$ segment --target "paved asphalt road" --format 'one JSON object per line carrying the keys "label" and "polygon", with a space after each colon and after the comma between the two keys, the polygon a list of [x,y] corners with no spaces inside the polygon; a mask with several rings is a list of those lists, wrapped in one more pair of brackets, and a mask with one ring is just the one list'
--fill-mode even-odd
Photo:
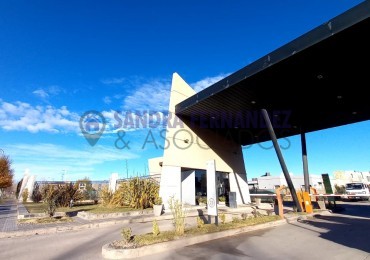
{"label": "paved asphalt road", "polygon": [[[341,212],[277,227],[217,240],[170,251],[160,254],[147,257],[141,259],[232,259],[358,259],[370,259],[370,245],[369,241],[370,219],[370,202],[351,202],[344,204],[346,210]],[[37,235],[28,237],[0,239],[0,259],[101,259],[101,245],[120,238],[119,231],[123,225],[114,225],[114,226],[48,235]],[[151,223],[141,224],[130,224],[134,233],[148,232],[151,228]],[[170,228],[172,224],[168,221],[161,224],[163,228]]]}
{"label": "paved asphalt road", "polygon": [[213,259],[299,259],[305,259],[309,260],[318,259],[341,259],[345,260],[370,259],[370,202],[353,202],[343,203],[339,202],[339,205],[345,208],[345,210],[334,214],[330,214],[273,228],[253,232],[203,243],[178,249],[164,253],[140,258],[141,260],[148,259],[152,260],[159,259],[171,259],[175,260],[182,259]]}

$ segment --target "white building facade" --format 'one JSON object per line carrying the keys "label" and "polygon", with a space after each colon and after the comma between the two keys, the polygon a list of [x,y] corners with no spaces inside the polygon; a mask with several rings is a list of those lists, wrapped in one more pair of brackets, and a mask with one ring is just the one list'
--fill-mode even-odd
{"label": "white building facade", "polygon": [[[269,190],[274,190],[282,185],[287,186],[287,182],[282,172],[279,176],[266,176],[258,177],[257,179],[257,183],[258,189]],[[320,193],[325,193],[325,190],[322,177],[321,175],[316,175],[310,174],[309,179],[310,186],[314,188]],[[295,175],[291,173],[290,172],[290,176],[296,191],[299,191],[304,190],[304,179],[303,175]],[[332,185],[333,187],[333,183],[331,183]]]}
{"label": "white building facade", "polygon": [[336,184],[340,186],[345,186],[346,183],[356,182],[360,182],[366,184],[366,185],[370,185],[370,171],[361,171],[348,170],[344,171],[336,171],[333,173],[335,185]]}

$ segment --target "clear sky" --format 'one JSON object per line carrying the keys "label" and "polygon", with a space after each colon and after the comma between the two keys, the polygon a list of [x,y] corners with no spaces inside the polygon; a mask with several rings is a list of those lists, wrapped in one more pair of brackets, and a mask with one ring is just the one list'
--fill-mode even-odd
{"label": "clear sky", "polygon": [[[268,1],[139,1],[15,1],[0,1],[0,148],[11,157],[17,181],[21,178],[26,168],[40,180],[62,180],[75,180],[86,176],[96,180],[108,179],[112,172],[118,172],[120,177],[148,173],[147,158],[162,156],[163,150],[150,143],[144,146],[149,129],[130,129],[122,139],[129,141],[129,148],[117,149],[115,143],[119,139],[112,126],[114,122],[114,111],[147,110],[164,112],[167,108],[172,73],[176,72],[198,91],[221,79],[361,2],[356,0]],[[310,174],[331,173],[336,170],[370,171],[370,121],[357,124],[307,134],[308,157]],[[264,143],[244,150],[246,169],[249,179],[269,172],[274,175],[280,174],[281,170],[273,149],[265,149],[272,144]],[[80,132],[79,121],[81,116],[88,110],[100,111],[107,119],[107,128],[95,146],[91,146]],[[299,175],[302,171],[300,137],[290,137],[289,141],[281,140],[289,171]],[[157,128],[153,132],[157,145],[164,144]]]}

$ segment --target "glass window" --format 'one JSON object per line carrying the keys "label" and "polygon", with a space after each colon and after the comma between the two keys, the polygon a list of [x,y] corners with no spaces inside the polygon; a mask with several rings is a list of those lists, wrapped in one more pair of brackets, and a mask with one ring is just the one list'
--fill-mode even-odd
{"label": "glass window", "polygon": [[350,190],[357,189],[363,189],[363,185],[359,183],[349,183],[351,184],[346,184],[346,189]]}

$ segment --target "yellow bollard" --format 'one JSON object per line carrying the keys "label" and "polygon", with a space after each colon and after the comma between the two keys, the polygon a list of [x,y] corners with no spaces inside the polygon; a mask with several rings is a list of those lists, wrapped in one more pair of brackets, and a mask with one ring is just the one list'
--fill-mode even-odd
{"label": "yellow bollard", "polygon": [[313,213],[313,209],[310,197],[309,192],[303,192],[303,202],[304,208],[306,213]]}
{"label": "yellow bollard", "polygon": [[303,196],[302,191],[298,191],[296,192],[297,194],[298,200],[300,205],[302,206],[302,210],[304,211],[305,210]]}

